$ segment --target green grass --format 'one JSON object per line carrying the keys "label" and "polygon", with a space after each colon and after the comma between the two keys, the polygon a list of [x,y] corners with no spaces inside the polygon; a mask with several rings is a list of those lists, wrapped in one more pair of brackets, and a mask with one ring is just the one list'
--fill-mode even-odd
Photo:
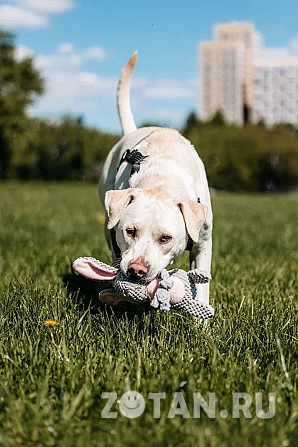
{"label": "green grass", "polygon": [[[0,445],[11,446],[213,446],[295,446],[298,440],[297,431],[298,409],[296,390],[298,373],[297,364],[297,251],[298,232],[296,196],[255,196],[214,194],[213,201],[215,219],[213,269],[211,303],[216,311],[214,319],[200,324],[185,315],[173,312],[165,314],[146,312],[128,305],[112,310],[98,303],[97,286],[72,275],[69,261],[81,255],[92,255],[108,263],[111,259],[103,237],[103,228],[98,219],[101,210],[95,185],[1,184],[0,189],[0,372]],[[145,398],[146,408],[141,418],[131,419],[122,416],[116,402],[111,409],[119,414],[115,420],[100,417],[106,401],[101,398],[101,392],[115,392],[119,398],[129,389],[139,391]],[[199,419],[193,418],[192,404],[194,391],[208,400],[208,392],[216,393],[219,402],[216,417],[212,419],[203,413]],[[247,392],[253,397],[252,418],[232,418],[232,396],[233,392]],[[263,392],[265,404],[269,393],[275,393],[276,403],[275,416],[270,419],[257,418],[254,405],[256,392]],[[171,419],[167,417],[175,391],[181,391],[190,414],[188,419],[178,415]],[[165,398],[161,402],[161,418],[154,418],[152,401],[146,397],[152,392],[165,392]],[[53,318],[61,323],[55,327],[45,327],[44,320]],[[187,256],[183,255],[176,265],[187,269]],[[227,419],[220,417],[221,408],[229,412]]]}

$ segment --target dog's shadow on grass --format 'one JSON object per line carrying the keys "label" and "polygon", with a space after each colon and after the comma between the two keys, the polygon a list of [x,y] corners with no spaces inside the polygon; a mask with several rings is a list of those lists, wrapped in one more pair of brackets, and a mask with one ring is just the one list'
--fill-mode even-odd
{"label": "dog's shadow on grass", "polygon": [[157,313],[148,303],[140,304],[135,303],[121,302],[115,306],[104,305],[99,299],[99,292],[110,287],[110,283],[92,281],[87,279],[72,272],[64,274],[62,278],[68,294],[71,296],[72,301],[75,300],[79,308],[84,311],[89,311],[92,316],[96,317],[98,315],[106,321],[112,323],[107,326],[117,328],[117,323],[126,322],[135,329],[132,336],[136,337],[136,341],[141,340],[144,334],[149,335],[153,338],[160,336],[160,328],[161,324],[166,328],[166,332],[170,334],[177,333],[178,338],[182,326],[190,327],[191,316],[179,318],[180,323],[178,326],[175,315],[169,316],[167,312],[161,312]]}
{"label": "dog's shadow on grass", "polygon": [[132,304],[125,302],[121,302],[115,306],[104,305],[99,299],[99,295],[100,291],[111,287],[109,282],[102,282],[98,283],[95,281],[89,280],[81,276],[79,276],[72,271],[71,273],[65,273],[62,277],[63,282],[67,290],[68,294],[75,298],[79,306],[84,310],[90,309],[91,314],[95,315],[101,313],[107,318],[119,320],[125,319],[132,323],[135,322],[140,322],[145,315],[152,311],[148,304]]}

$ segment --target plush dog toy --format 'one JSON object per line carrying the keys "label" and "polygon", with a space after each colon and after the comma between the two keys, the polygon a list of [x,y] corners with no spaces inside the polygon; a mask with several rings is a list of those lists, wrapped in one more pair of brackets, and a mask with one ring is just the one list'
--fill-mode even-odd
{"label": "plush dog toy", "polygon": [[208,275],[195,269],[187,272],[181,269],[174,269],[170,271],[163,269],[157,277],[148,284],[143,284],[134,281],[125,276],[121,271],[97,260],[91,257],[80,257],[73,262],[73,268],[75,272],[89,279],[100,281],[107,281],[111,283],[110,287],[100,292],[99,297],[102,302],[106,304],[115,305],[123,300],[133,303],[140,303],[149,302],[153,308],[165,311],[172,309],[178,309],[186,312],[198,318],[205,319],[214,316],[214,310],[211,306],[198,302],[196,298],[196,285],[209,282],[210,278]]}

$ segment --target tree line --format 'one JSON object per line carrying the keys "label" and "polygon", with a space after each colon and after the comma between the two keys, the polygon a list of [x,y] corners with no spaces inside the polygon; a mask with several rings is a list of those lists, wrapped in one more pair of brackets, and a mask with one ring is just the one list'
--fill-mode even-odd
{"label": "tree line", "polygon": [[21,61],[17,60],[15,52],[14,36],[8,32],[0,30],[0,179],[43,180],[91,180],[98,179],[101,165],[109,149],[117,141],[118,137],[85,126],[81,117],[73,117],[67,116],[58,122],[51,120],[28,117],[27,108],[44,92],[44,81],[41,75],[34,66],[34,61],[32,57],[25,57]]}
{"label": "tree line", "polygon": [[[32,57],[26,57],[20,61],[15,58],[14,35],[0,30],[0,179],[63,181],[97,181],[104,161],[108,152],[118,139],[120,135],[112,135],[84,125],[82,117],[65,116],[60,122],[29,117],[27,111],[28,107],[44,92],[44,81],[40,73],[35,69]],[[201,122],[195,113],[190,113],[181,132],[194,144],[205,164],[210,185],[215,188],[233,191],[278,191],[287,190],[297,187],[298,181],[298,127],[282,124],[269,129],[262,123],[240,127],[227,124],[219,111],[209,122]]]}
{"label": "tree line", "polygon": [[190,114],[182,132],[193,143],[205,163],[206,168],[210,183],[214,188],[232,191],[272,191],[270,192],[291,190],[298,187],[298,126],[287,124],[281,124],[268,128],[261,122],[255,125],[251,124],[241,127],[227,124],[221,113],[217,112],[212,120],[208,122],[201,122],[194,114]]}

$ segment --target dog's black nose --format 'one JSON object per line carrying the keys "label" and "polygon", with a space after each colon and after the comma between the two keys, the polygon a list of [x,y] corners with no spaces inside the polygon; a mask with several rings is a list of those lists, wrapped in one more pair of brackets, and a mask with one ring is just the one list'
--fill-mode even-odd
{"label": "dog's black nose", "polygon": [[143,258],[138,258],[136,261],[130,264],[129,264],[127,272],[128,277],[132,278],[130,279],[138,280],[142,278],[147,274],[148,270],[144,262]]}

